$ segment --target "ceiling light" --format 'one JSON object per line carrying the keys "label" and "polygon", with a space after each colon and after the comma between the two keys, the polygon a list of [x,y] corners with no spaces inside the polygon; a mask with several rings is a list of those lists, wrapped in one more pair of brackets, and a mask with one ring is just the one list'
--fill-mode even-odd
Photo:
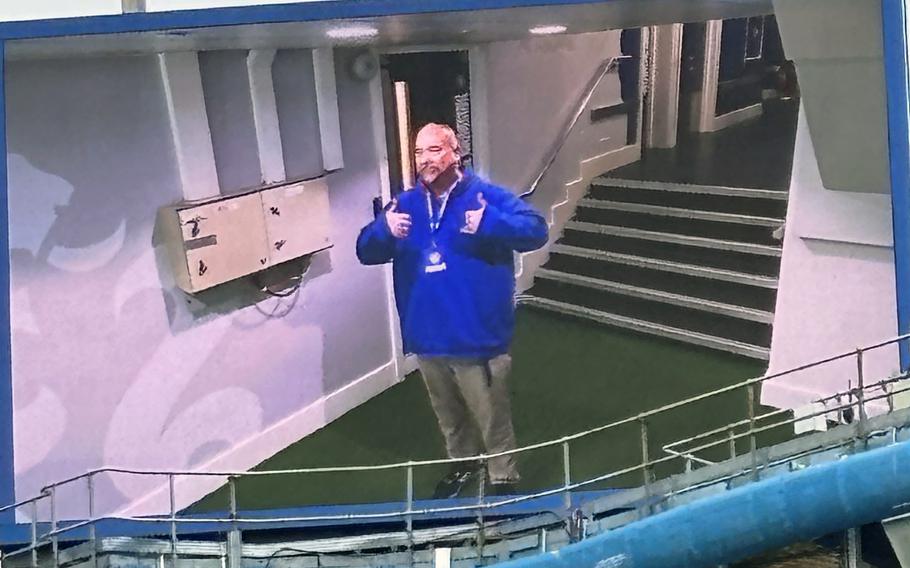
{"label": "ceiling light", "polygon": [[356,27],[347,27],[331,29],[326,32],[328,36],[334,39],[363,39],[375,37],[379,32],[377,28],[362,26]]}
{"label": "ceiling light", "polygon": [[540,26],[529,29],[529,33],[537,35],[546,35],[564,33],[567,29],[567,27],[563,25],[547,25],[543,26]]}

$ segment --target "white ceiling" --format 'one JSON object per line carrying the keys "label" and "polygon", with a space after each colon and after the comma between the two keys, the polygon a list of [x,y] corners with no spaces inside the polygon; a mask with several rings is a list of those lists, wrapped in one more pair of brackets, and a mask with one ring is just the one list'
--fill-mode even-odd
{"label": "white ceiling", "polygon": [[[701,21],[772,13],[771,0],[611,0],[595,4],[532,7],[389,16],[357,20],[333,20],[305,22],[251,24],[180,30],[77,36],[9,41],[6,54],[12,59],[69,57],[153,53],[167,51],[282,48],[301,48],[354,45],[370,45],[379,48],[430,45],[465,45],[524,38],[529,36],[528,28],[550,24],[566,25],[568,33],[581,33],[664,23]],[[368,40],[336,40],[327,36],[327,31],[352,24],[365,25],[377,28],[378,33]]]}

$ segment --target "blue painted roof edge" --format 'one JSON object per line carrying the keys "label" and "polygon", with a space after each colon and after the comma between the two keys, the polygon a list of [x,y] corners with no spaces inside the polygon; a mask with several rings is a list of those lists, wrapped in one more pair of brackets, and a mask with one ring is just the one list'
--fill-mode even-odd
{"label": "blue painted roof edge", "polygon": [[[906,8],[904,0],[882,0],[883,43],[887,104],[889,156],[891,189],[898,333],[903,334],[910,332],[910,125],[908,121],[908,70],[906,26]],[[910,347],[907,342],[902,342],[899,347],[901,369],[906,370],[910,365]]]}
{"label": "blue painted roof edge", "polygon": [[[316,521],[281,523],[237,523],[247,531],[285,529],[289,528],[306,529],[330,527],[345,527],[384,524],[403,524],[405,502],[387,502],[385,503],[345,505],[324,505],[262,510],[239,511],[238,516],[243,519],[258,519],[300,517],[319,517],[402,512],[401,517],[340,519],[327,519]],[[96,533],[98,537],[115,536],[150,536],[170,533],[170,522],[166,517],[156,521],[134,521],[119,519],[102,519],[98,521]],[[454,499],[414,501],[414,522],[423,522],[468,520],[472,522],[476,519],[476,512],[471,510],[420,513],[422,509],[432,507],[455,507],[476,504],[475,498],[458,498]],[[566,506],[562,493],[550,496],[502,506],[485,512],[487,518],[506,516],[527,516],[564,510]],[[0,524],[0,546],[21,545],[27,544],[31,537],[31,525],[27,523]],[[185,535],[222,532],[230,528],[230,524],[200,523],[178,524],[178,534]],[[573,491],[571,508],[577,508],[587,502],[624,490],[620,489]],[[230,519],[228,511],[213,511],[204,513],[180,514],[181,519]],[[79,541],[89,538],[88,526],[61,534],[60,541]],[[61,526],[82,521],[78,519],[61,522]],[[41,530],[45,530],[49,523],[41,523]]]}
{"label": "blue painted roof edge", "polygon": [[605,3],[612,0],[342,0],[323,0],[297,3],[199,9],[163,12],[153,12],[90,16],[0,23],[0,39],[12,40],[98,34],[153,31],[220,26],[378,17],[400,15],[542,6],[555,6]]}
{"label": "blue painted roof edge", "polygon": [[[14,470],[13,397],[11,361],[10,276],[9,262],[10,258],[8,230],[1,230],[0,235],[0,275],[0,290],[5,292],[0,294],[0,320],[8,325],[0,327],[0,504],[15,502]],[[7,153],[5,96],[0,96],[0,155],[4,156],[0,163],[0,227],[9,228],[7,189],[7,161],[5,157]],[[5,42],[0,41],[0,93],[5,93]],[[0,514],[0,523],[11,522],[14,518],[15,512],[11,510]]]}

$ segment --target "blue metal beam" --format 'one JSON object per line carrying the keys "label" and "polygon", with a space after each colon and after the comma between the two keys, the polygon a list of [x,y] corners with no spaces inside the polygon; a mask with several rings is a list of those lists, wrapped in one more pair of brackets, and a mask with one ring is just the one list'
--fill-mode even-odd
{"label": "blue metal beam", "polygon": [[498,565],[504,568],[698,568],[731,563],[767,550],[773,550],[794,542],[809,540],[892,516],[897,508],[910,500],[910,441],[900,443],[739,487],[598,535],[560,550]]}
{"label": "blue metal beam", "polygon": [[[882,0],[883,24],[883,43],[888,112],[888,128],[895,267],[898,316],[898,334],[910,333],[910,129],[908,125],[908,72],[906,25],[906,8],[904,0]],[[910,346],[904,341],[900,346],[900,357],[901,369],[906,370],[910,367]]]}

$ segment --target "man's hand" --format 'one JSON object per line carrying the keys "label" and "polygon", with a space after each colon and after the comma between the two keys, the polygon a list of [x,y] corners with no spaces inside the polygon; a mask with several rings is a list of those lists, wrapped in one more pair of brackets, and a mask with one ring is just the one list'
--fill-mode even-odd
{"label": "man's hand", "polygon": [[465,225],[461,229],[461,233],[472,234],[476,234],[480,226],[487,204],[482,193],[478,193],[477,198],[480,208],[476,210],[470,210],[465,212]]}
{"label": "man's hand", "polygon": [[411,219],[409,214],[397,212],[398,203],[397,198],[392,200],[392,206],[386,211],[385,215],[386,221],[391,233],[395,238],[402,239],[408,236],[411,225]]}

